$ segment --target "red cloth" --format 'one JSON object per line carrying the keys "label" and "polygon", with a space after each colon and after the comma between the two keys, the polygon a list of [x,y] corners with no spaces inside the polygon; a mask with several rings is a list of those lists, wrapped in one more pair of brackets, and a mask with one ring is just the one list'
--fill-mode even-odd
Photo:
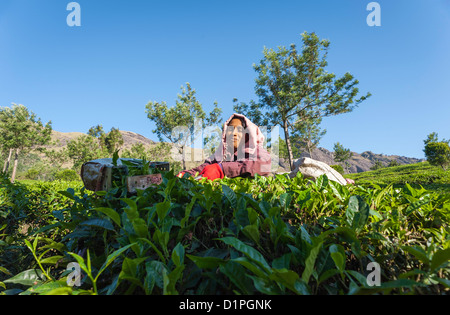
{"label": "red cloth", "polygon": [[216,163],[206,166],[200,174],[200,176],[206,177],[207,178],[211,180],[220,179],[218,178],[222,179],[224,178],[224,174],[222,169],[219,164]]}

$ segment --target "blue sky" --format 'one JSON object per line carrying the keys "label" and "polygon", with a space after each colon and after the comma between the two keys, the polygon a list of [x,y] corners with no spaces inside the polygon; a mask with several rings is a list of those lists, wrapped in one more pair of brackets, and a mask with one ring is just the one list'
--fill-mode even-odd
{"label": "blue sky", "polygon": [[9,106],[13,103],[26,105],[45,122],[51,120],[54,130],[65,132],[87,132],[91,126],[102,124],[107,131],[114,127],[141,134],[153,140],[158,140],[152,133],[154,126],[146,116],[145,105],[150,101],[164,101],[173,106],[182,85],[190,81],[205,109],[209,111],[216,100],[223,111],[224,120],[233,113],[233,97],[245,102],[255,99],[254,90],[256,74],[251,65],[261,60],[264,46],[274,48],[295,43],[301,46],[300,33],[313,32],[331,41],[328,70],[340,76],[349,71],[359,80],[361,93],[371,92],[373,96],[352,113],[325,119],[322,125],[328,132],[319,145],[330,150],[337,141],[353,151],[361,153],[368,150],[378,153],[423,158],[423,141],[429,133],[438,131],[440,138],[450,138],[450,103],[448,97],[450,82],[450,0],[380,0],[382,26],[370,27],[366,24],[368,0],[265,1],[261,0],[196,1],[80,0],[82,27],[70,27],[66,24],[68,0],[0,0],[0,106]]}

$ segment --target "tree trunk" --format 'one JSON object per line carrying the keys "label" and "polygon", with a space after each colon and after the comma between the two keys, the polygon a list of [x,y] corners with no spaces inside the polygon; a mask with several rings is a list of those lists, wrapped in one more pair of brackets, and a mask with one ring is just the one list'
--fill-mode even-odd
{"label": "tree trunk", "polygon": [[185,154],[186,154],[185,150],[185,146],[182,146],[181,149],[182,162],[182,170],[185,171],[186,169],[186,158]]}
{"label": "tree trunk", "polygon": [[3,170],[3,173],[7,173],[8,172],[11,158],[13,149],[10,149],[9,151],[9,155],[7,160],[5,162]]}
{"label": "tree trunk", "polygon": [[289,162],[290,170],[293,171],[293,157],[291,145],[289,133],[288,124],[287,120],[285,120],[283,129],[284,129],[286,145],[287,147]]}
{"label": "tree trunk", "polygon": [[19,150],[17,148],[15,151],[14,160],[13,173],[12,171],[11,182],[13,183],[15,182],[15,178],[17,169],[18,161]]}

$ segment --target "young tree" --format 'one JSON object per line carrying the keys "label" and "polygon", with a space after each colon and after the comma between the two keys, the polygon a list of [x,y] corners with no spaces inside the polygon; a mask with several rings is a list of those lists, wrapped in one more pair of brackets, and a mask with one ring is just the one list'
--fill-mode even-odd
{"label": "young tree", "polygon": [[94,126],[89,129],[88,134],[89,135],[91,136],[99,139],[106,134],[105,133],[102,125],[96,125],[98,126]]}
{"label": "young tree", "polygon": [[350,166],[348,162],[347,162],[353,155],[353,153],[348,149],[344,148],[344,146],[338,142],[334,145],[334,158],[336,162],[339,162],[344,164],[345,166],[345,168],[348,172],[349,165]]}
{"label": "young tree", "polygon": [[425,145],[424,152],[426,157],[428,161],[431,165],[443,167],[444,171],[450,164],[450,140],[443,140],[439,142],[437,133],[433,132],[432,134],[428,135],[427,139],[423,141]]}
{"label": "young tree", "polygon": [[71,141],[67,145],[67,153],[68,157],[72,160],[73,164],[73,169],[80,172],[80,167],[85,163],[97,159],[102,158],[102,151],[99,146],[97,139],[89,135],[83,135]]}
{"label": "young tree", "polygon": [[101,150],[105,151],[105,153],[107,149],[106,148],[105,142],[106,134],[104,130],[102,125],[92,126],[88,131],[88,135],[97,139],[98,140],[98,144]]}
{"label": "young tree", "polygon": [[124,143],[123,137],[118,128],[113,127],[109,133],[105,136],[104,141],[105,147],[108,153],[111,155],[122,147]]}
{"label": "young tree", "polygon": [[[187,89],[182,86],[182,93],[178,95],[178,98],[174,107],[168,107],[166,102],[151,102],[146,105],[146,109],[147,117],[156,124],[156,129],[152,131],[156,134],[161,142],[165,138],[175,145],[182,157],[183,169],[186,169],[186,150],[196,142],[201,136],[200,132],[207,126],[213,126],[221,123],[221,117],[222,111],[215,102],[214,108],[207,117],[202,106],[196,97],[196,92],[187,82]],[[195,126],[195,123],[200,121],[203,123],[199,126]],[[203,141],[199,141],[199,145],[203,146]]]}
{"label": "young tree", "polygon": [[438,134],[435,132],[432,133],[428,135],[426,140],[424,140],[424,142],[425,146],[430,143],[433,142],[439,142],[438,138]]}
{"label": "young tree", "polygon": [[[19,157],[19,153],[26,153],[50,142],[52,129],[50,121],[44,126],[40,118],[37,118],[36,114],[30,111],[23,105],[12,104],[14,105],[10,108],[6,107],[0,108],[0,126],[1,142],[3,147],[9,150],[10,159],[12,154],[14,154],[14,164],[11,179],[14,183]],[[4,167],[6,173],[9,167],[9,162]]]}
{"label": "young tree", "polygon": [[[327,40],[320,40],[316,34],[304,32],[302,36],[303,44],[302,51],[299,53],[295,44],[291,45],[289,50],[285,47],[279,47],[278,51],[265,48],[263,53],[265,57],[254,68],[258,74],[256,81],[255,93],[259,98],[259,104],[252,101],[249,105],[242,103],[235,106],[235,111],[239,111],[255,122],[258,114],[267,117],[263,120],[273,126],[279,125],[284,131],[291,170],[293,166],[292,146],[290,140],[290,135],[296,124],[305,120],[316,119],[350,112],[370,96],[370,93],[357,99],[359,90],[356,86],[360,83],[349,73],[338,79],[335,74],[326,72],[328,48],[331,43]],[[313,114],[304,115],[305,112]]]}
{"label": "young tree", "polygon": [[47,149],[43,150],[43,152],[52,166],[57,168],[61,168],[63,164],[67,162],[69,159],[67,148],[63,148],[59,150],[51,149],[52,150]]}
{"label": "young tree", "polygon": [[122,157],[125,158],[129,158],[140,159],[144,158],[147,160],[149,160],[148,153],[145,147],[142,143],[134,143],[130,149],[131,150],[124,150],[122,154]]}

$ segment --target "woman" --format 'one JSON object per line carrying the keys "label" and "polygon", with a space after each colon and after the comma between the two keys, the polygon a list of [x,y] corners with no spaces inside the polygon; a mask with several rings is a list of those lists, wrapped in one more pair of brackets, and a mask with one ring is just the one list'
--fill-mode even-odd
{"label": "woman", "polygon": [[234,114],[225,122],[222,136],[221,143],[214,155],[208,158],[205,163],[193,169],[182,172],[177,176],[181,177],[186,173],[193,175],[198,173],[203,177],[213,180],[226,176],[231,178],[240,177],[252,177],[256,174],[263,176],[269,175],[271,171],[271,159],[270,155],[263,147],[264,137],[259,128],[243,115],[238,114]]}

